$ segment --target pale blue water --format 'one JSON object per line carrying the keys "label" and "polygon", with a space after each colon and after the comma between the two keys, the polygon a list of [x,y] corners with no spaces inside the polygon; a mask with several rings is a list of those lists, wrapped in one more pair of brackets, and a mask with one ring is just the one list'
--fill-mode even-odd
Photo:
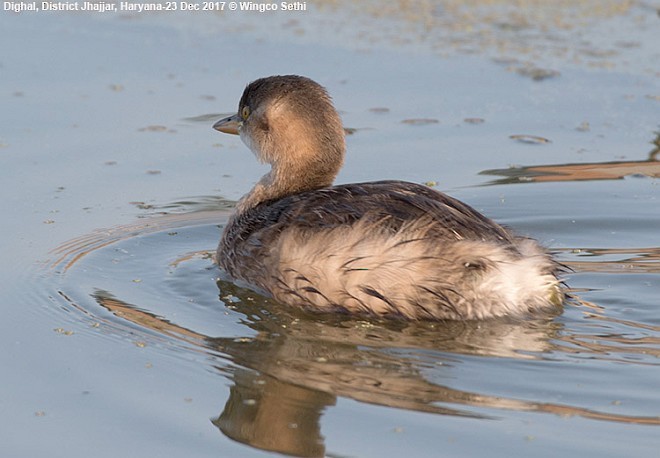
{"label": "pale blue water", "polygon": [[[327,21],[342,15],[331,10],[290,18],[283,16],[112,16],[0,14],[0,99],[3,109],[0,139],[2,325],[0,450],[3,456],[276,456],[276,451],[301,455],[356,456],[599,456],[654,456],[660,444],[660,202],[658,198],[659,31],[638,18],[653,12],[642,8],[612,21],[637,46],[621,47],[614,66],[595,67],[545,55],[538,41],[539,65],[560,71],[561,76],[537,82],[491,60],[491,52],[442,58],[422,46],[328,38]],[[301,72],[328,86],[347,126],[358,130],[348,137],[349,156],[338,182],[396,178],[429,183],[473,205],[491,217],[543,242],[575,271],[565,278],[577,297],[555,316],[516,322],[390,324],[298,314],[223,281],[209,258],[233,203],[265,170],[239,141],[211,130],[212,119],[234,109],[245,83],[258,76]],[[551,142],[531,145],[513,140],[510,135],[536,135]],[[361,26],[376,32],[382,23],[366,15]],[[401,121],[429,118],[440,122],[415,126]],[[277,25],[272,40],[262,39],[269,23]],[[603,33],[598,27],[583,30],[584,37]]]}

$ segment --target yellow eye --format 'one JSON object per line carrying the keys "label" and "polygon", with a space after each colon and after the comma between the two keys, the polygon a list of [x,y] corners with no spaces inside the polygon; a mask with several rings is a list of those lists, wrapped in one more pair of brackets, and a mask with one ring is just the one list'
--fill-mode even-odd
{"label": "yellow eye", "polygon": [[243,120],[247,120],[250,114],[250,110],[248,106],[244,106],[241,111],[241,116]]}

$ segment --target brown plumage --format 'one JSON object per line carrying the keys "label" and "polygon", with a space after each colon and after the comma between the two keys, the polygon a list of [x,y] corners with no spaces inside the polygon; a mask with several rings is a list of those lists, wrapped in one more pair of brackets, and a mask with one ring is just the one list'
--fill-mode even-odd
{"label": "brown plumage", "polygon": [[462,202],[424,186],[400,181],[388,181],[330,186],[343,162],[345,146],[342,124],[324,88],[307,78],[292,75],[262,78],[247,86],[240,101],[238,114],[217,122],[214,127],[222,132],[238,134],[260,160],[271,164],[272,168],[238,204],[224,231],[217,253],[217,262],[230,275],[264,291],[283,303],[316,311],[339,312],[409,319],[475,319],[521,314],[560,305],[563,297],[557,275],[562,268],[533,240],[516,236]]}

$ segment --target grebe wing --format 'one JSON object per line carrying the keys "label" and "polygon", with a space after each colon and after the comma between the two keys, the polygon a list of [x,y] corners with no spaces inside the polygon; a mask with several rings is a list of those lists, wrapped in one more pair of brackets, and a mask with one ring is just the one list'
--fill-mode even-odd
{"label": "grebe wing", "polygon": [[512,240],[512,236],[504,229],[469,206],[454,198],[423,185],[399,181],[379,181],[366,183],[340,185],[297,194],[275,201],[265,202],[249,210],[236,222],[242,233],[241,239],[247,238],[250,234],[264,230],[277,232],[289,228],[314,231],[352,225],[359,222],[382,230],[396,232],[403,226],[416,221],[425,222],[430,235],[465,240]]}

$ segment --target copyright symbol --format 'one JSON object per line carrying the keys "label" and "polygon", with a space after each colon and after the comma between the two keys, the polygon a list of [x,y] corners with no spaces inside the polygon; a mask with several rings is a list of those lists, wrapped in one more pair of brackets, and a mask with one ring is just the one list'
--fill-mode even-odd
{"label": "copyright symbol", "polygon": [[230,2],[228,6],[229,6],[229,9],[233,11],[237,9],[237,3],[235,2]]}

